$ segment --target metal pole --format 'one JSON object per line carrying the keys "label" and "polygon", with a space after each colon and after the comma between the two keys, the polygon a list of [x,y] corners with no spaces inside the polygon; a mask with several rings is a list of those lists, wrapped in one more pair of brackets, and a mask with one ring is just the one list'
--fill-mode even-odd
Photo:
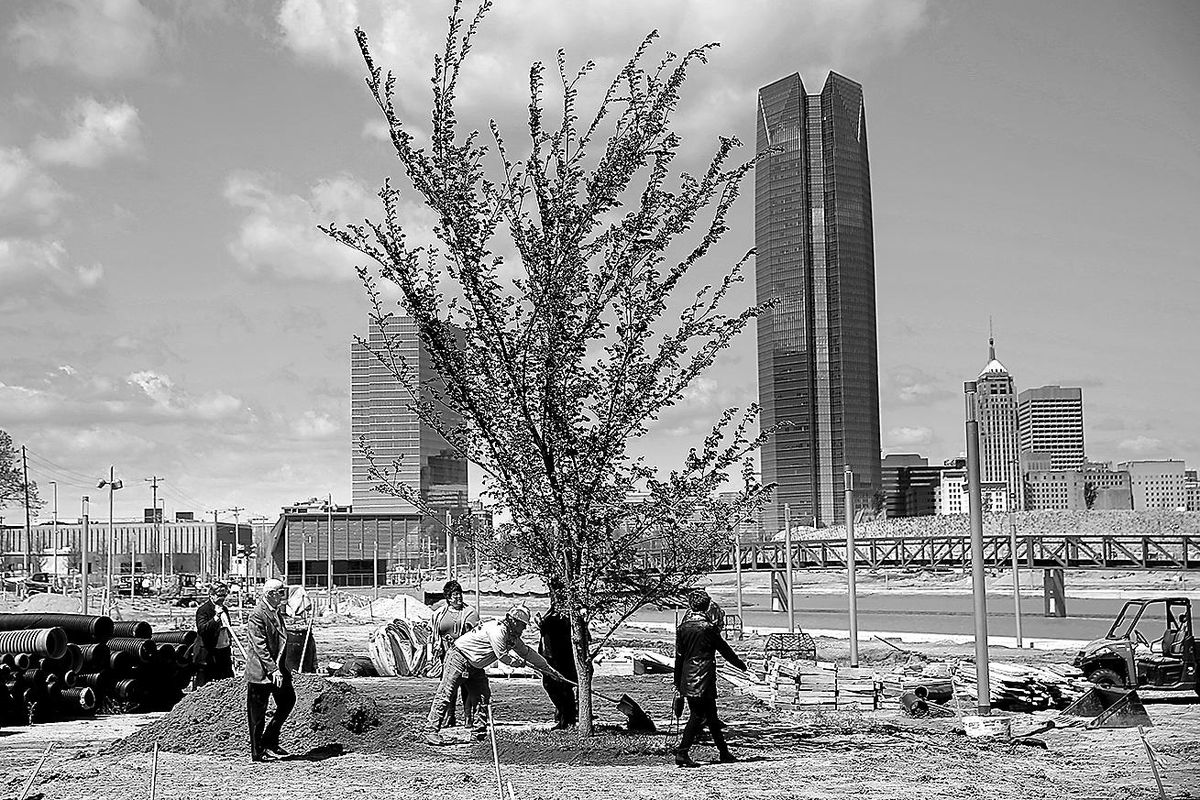
{"label": "metal pole", "polygon": [[1013,585],[1014,609],[1016,643],[1018,648],[1023,648],[1022,617],[1020,598],[1020,584],[1018,564],[1018,550],[1015,519],[1015,514],[1011,509],[1009,514],[1010,526],[1010,549]]}
{"label": "metal pole", "polygon": [[220,580],[220,563],[221,557],[220,548],[220,544],[218,540],[218,510],[213,509],[213,522],[212,543],[209,549],[210,559],[210,563],[213,571],[211,580]]}
{"label": "metal pole", "polygon": [[89,533],[90,529],[89,522],[89,500],[88,496],[83,496],[81,520],[82,525],[80,549],[81,553],[81,613],[88,614],[89,610],[88,585],[89,581]]}
{"label": "metal pole", "polygon": [[982,493],[980,469],[979,434],[977,415],[977,384],[973,381],[964,382],[965,404],[965,424],[971,540],[971,566],[974,603],[975,643],[978,695],[977,708],[979,714],[986,715],[990,713],[990,675],[987,633],[986,585],[985,581],[982,508]]}
{"label": "metal pole", "polygon": [[446,510],[445,515],[445,524],[446,532],[445,536],[446,558],[446,581],[451,580],[453,576],[451,560],[451,547],[452,543],[451,520],[450,510]]}
{"label": "metal pole", "polygon": [[790,524],[790,504],[785,504],[784,512],[785,516],[785,581],[787,593],[787,609],[789,633],[795,633],[794,594],[792,567],[792,544]]}
{"label": "metal pole", "polygon": [[136,555],[135,551],[136,543],[136,532],[131,532],[130,537],[130,599],[133,600],[135,592],[136,579],[135,578],[135,567]]}
{"label": "metal pole", "polygon": [[846,465],[844,469],[844,494],[846,525],[847,569],[849,605],[850,666],[858,668],[858,630],[856,588],[856,561],[854,521],[853,473],[850,466]]}
{"label": "metal pole", "polygon": [[59,574],[59,554],[60,544],[58,534],[58,520],[57,481],[49,481],[53,488],[53,509],[52,536],[53,544],[54,564],[53,571],[56,576]]}
{"label": "metal pole", "polygon": [[110,465],[110,475],[108,483],[109,493],[108,549],[108,562],[106,592],[110,599],[114,597],[114,588],[113,573],[116,563],[115,559],[116,541],[113,519],[114,514],[113,510],[114,506],[113,495],[114,497],[115,466]]}
{"label": "metal pole", "polygon": [[307,541],[307,532],[302,529],[301,530],[301,586],[306,586],[307,576],[306,545]]}
{"label": "metal pole", "polygon": [[333,524],[332,497],[330,492],[327,499],[327,522],[328,526],[327,547],[327,590],[329,594],[329,606],[333,607]]}
{"label": "metal pole", "polygon": [[30,514],[29,483],[27,465],[26,446],[22,445],[22,461],[25,519],[24,533],[25,537],[24,548],[24,568],[25,578],[29,579],[32,574],[31,565],[31,552],[32,540]]}
{"label": "metal pole", "polygon": [[744,631],[743,592],[741,562],[740,532],[735,529],[734,546],[735,583],[736,595],[736,607],[739,620],[739,640]]}
{"label": "metal pole", "polygon": [[376,536],[373,553],[373,582],[372,580],[374,599],[378,601],[379,595],[379,549],[378,536]]}

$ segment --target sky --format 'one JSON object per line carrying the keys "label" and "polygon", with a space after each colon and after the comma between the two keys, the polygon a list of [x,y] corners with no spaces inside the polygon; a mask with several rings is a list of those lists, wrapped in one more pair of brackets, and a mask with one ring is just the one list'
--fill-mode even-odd
{"label": "sky", "polygon": [[[112,467],[126,485],[114,498],[116,517],[141,517],[157,475],[166,511],[228,509],[274,518],[283,504],[318,495],[350,502],[349,346],[366,329],[369,306],[353,269],[361,260],[316,232],[316,224],[379,218],[378,186],[401,173],[367,89],[352,30],[365,28],[380,64],[397,71],[401,115],[418,122],[428,117],[430,60],[444,38],[447,4],[429,1],[40,0],[0,3],[0,427],[29,448],[29,470],[49,501],[56,480],[60,518],[77,518],[82,494],[92,495],[94,517],[108,516],[97,482]],[[514,142],[523,132],[529,65],[565,49],[569,64],[595,61],[598,88],[652,29],[660,32],[656,53],[718,41],[722,46],[688,79],[676,123],[685,140],[681,166],[699,170],[721,135],[738,135],[752,157],[757,88],[795,71],[815,94],[831,68],[864,85],[872,176],[883,452],[920,452],[936,464],[963,451],[962,384],[986,364],[990,318],[998,353],[1021,389],[1052,383],[1083,387],[1087,453],[1092,460],[1175,458],[1200,467],[1200,352],[1194,336],[1200,281],[1200,4],[1190,2],[849,0],[708,2],[500,0],[484,25],[463,79],[460,117],[478,129],[494,117]],[[752,327],[633,450],[671,469],[726,406],[752,403],[758,392]],[[725,242],[704,268],[716,276],[753,243],[753,186],[747,182]],[[406,221],[418,238],[429,233],[430,214],[410,201]],[[754,301],[750,282],[729,298],[731,312]]]}

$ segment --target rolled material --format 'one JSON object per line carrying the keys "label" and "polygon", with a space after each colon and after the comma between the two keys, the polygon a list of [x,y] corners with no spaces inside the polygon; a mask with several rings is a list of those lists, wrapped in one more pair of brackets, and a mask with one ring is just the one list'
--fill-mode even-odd
{"label": "rolled material", "polygon": [[152,637],[152,627],[148,622],[142,621],[114,621],[112,624],[112,637],[123,638],[129,638],[148,639]]}
{"label": "rolled material", "polygon": [[148,638],[114,637],[106,642],[111,653],[129,653],[142,662],[148,662],[153,659],[156,647],[152,640]]}
{"label": "rolled material", "polygon": [[156,632],[152,634],[151,639],[157,643],[167,643],[175,645],[180,645],[189,646],[195,641],[197,634],[195,630],[187,630],[185,631],[174,631]]}
{"label": "rolled material", "polygon": [[4,631],[0,632],[0,652],[11,654],[29,654],[46,658],[59,659],[65,654],[68,642],[66,632],[60,627],[47,627],[38,629]]}
{"label": "rolled material", "polygon": [[0,613],[0,631],[13,631],[54,627],[62,628],[70,641],[82,644],[103,642],[112,636],[113,622],[110,617],[75,614],[48,613]]}

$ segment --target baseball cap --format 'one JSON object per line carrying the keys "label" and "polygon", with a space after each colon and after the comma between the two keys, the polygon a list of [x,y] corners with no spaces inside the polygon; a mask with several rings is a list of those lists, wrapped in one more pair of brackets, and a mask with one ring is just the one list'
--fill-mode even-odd
{"label": "baseball cap", "polygon": [[527,607],[523,604],[518,604],[511,607],[506,614],[507,617],[517,620],[526,625],[530,623],[531,619],[531,615]]}

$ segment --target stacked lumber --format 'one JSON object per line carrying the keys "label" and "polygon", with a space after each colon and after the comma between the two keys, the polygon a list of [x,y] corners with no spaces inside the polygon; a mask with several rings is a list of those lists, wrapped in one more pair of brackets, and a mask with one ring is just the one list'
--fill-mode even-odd
{"label": "stacked lumber", "polygon": [[171,709],[195,674],[191,657],[196,633],[188,631],[155,634],[148,623],[141,621],[113,622],[109,617],[72,614],[0,614],[0,725],[23,725],[46,721],[86,717],[98,712],[117,713]]}
{"label": "stacked lumber", "polygon": [[843,667],[831,662],[814,662],[768,657],[760,663],[756,662],[752,668],[765,690],[753,691],[741,690],[762,699],[778,710],[805,710],[817,708],[837,709],[853,707],[875,709],[879,706],[880,687],[873,670]]}
{"label": "stacked lumber", "polygon": [[[1035,666],[1004,662],[992,662],[989,666],[990,688],[990,703],[992,707],[1004,710],[1024,712],[1051,709],[1063,709],[1092,687],[1079,669],[1065,665],[1043,665]],[[959,698],[975,701],[978,697],[977,675],[973,665],[965,664],[959,669],[956,681]]]}

